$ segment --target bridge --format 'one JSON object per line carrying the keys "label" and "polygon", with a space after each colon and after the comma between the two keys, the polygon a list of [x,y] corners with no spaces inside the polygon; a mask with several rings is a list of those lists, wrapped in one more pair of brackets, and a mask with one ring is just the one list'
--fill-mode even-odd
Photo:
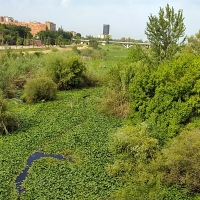
{"label": "bridge", "polygon": [[[146,47],[149,48],[150,44],[151,43],[143,43],[129,42],[114,41],[110,40],[112,41],[109,41],[109,44],[120,44],[126,47],[126,48],[130,48],[132,46],[137,45],[141,45]],[[89,44],[90,40],[80,39],[82,40],[80,40],[82,44],[86,43]],[[104,46],[106,43],[106,41],[103,41],[97,40],[98,43],[102,43]]]}

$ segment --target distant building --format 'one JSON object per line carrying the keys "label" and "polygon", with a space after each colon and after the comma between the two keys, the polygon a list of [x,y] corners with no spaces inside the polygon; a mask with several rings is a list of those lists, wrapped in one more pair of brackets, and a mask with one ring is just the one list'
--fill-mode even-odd
{"label": "distant building", "polygon": [[47,27],[50,31],[55,31],[56,29],[56,24],[55,24],[52,22],[47,21],[43,24],[39,22],[19,22],[15,20],[11,17],[3,16],[5,17],[1,16],[0,17],[0,23],[5,24],[12,24],[18,26],[23,26],[27,27],[31,29],[31,31],[30,31],[33,36],[35,36],[38,32],[42,31],[46,31]]}
{"label": "distant building", "polygon": [[106,24],[104,24],[103,27],[103,35],[109,35],[109,33],[110,25]]}
{"label": "distant building", "polygon": [[105,37],[105,35],[101,34],[100,35],[99,33],[98,38],[104,39]]}
{"label": "distant building", "polygon": [[14,22],[14,19],[12,17],[4,16],[5,17],[1,16],[0,17],[0,22]]}
{"label": "distant building", "polygon": [[108,35],[110,40],[111,38],[112,40],[112,35],[111,35],[107,34],[107,35],[101,34],[100,35],[99,33],[98,38],[105,39],[106,39],[106,36]]}
{"label": "distant building", "polygon": [[45,23],[47,27],[50,31],[55,31],[56,29],[56,24],[55,24],[52,22],[46,21]]}
{"label": "distant building", "polygon": [[72,35],[75,36],[76,36],[77,33],[75,31],[71,31]]}

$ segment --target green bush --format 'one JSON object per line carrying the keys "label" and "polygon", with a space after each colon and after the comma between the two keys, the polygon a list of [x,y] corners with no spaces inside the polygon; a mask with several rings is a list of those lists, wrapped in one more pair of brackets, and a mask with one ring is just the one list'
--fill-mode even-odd
{"label": "green bush", "polygon": [[163,176],[163,182],[165,183],[177,185],[182,185],[186,187],[190,192],[200,192],[200,170],[199,172],[200,166],[199,160],[200,158],[200,130],[198,129],[192,129],[190,130],[186,130],[182,132],[170,142],[169,146],[164,148],[162,151],[161,157],[160,159],[162,164],[161,165],[161,169],[164,171]]}
{"label": "green bush", "polygon": [[100,109],[105,113],[117,116],[124,117],[124,118],[128,117],[130,112],[129,95],[129,85],[132,80],[134,76],[135,65],[125,61],[121,61],[114,67],[109,71],[108,78],[108,88],[104,95],[104,96],[101,101],[101,104]]}
{"label": "green bush", "polygon": [[83,49],[78,52],[83,56],[89,57],[94,60],[99,60],[105,58],[107,56],[107,52],[104,50],[100,48],[96,49],[86,48],[88,49]]}
{"label": "green bush", "polygon": [[49,55],[46,67],[47,73],[57,85],[58,89],[63,90],[79,87],[85,85],[84,79],[84,75],[83,74],[85,70],[85,67],[79,56],[73,55],[65,55],[58,52],[59,53],[49,54]]}
{"label": "green bush", "polygon": [[110,148],[111,150],[115,155],[116,160],[115,160],[114,164],[108,166],[107,169],[108,173],[113,176],[120,175],[126,175],[127,173],[131,174],[138,170],[138,169],[142,165],[146,165],[150,163],[152,159],[154,159],[156,156],[158,148],[158,141],[155,139],[149,136],[148,127],[143,122],[143,124],[135,126],[136,127],[130,126],[126,126],[122,128],[111,136],[110,144]]}
{"label": "green bush", "polygon": [[38,51],[34,52],[34,56],[35,55],[38,57],[42,56],[44,54],[41,52]]}
{"label": "green bush", "polygon": [[53,100],[56,98],[57,88],[56,84],[50,79],[45,77],[44,78],[42,77],[43,78],[30,79],[25,86],[25,89],[24,93],[23,98],[26,102],[31,103],[36,102],[42,100],[48,101],[49,100]]}
{"label": "green bush", "polygon": [[95,51],[93,49],[89,48],[85,48],[81,50],[80,51],[81,55],[85,57],[91,57],[91,54]]}
{"label": "green bush", "polygon": [[114,163],[107,166],[107,171],[110,176],[116,176],[121,179],[124,183],[123,187],[122,187],[112,195],[112,199],[159,199],[160,195],[161,195],[160,191],[162,186],[159,183],[159,177],[153,175],[149,166],[152,160],[156,158],[158,150],[158,141],[154,138],[150,137],[147,125],[144,123],[134,127],[132,126],[126,126],[122,128],[111,136],[110,146],[111,152],[115,155],[115,159]]}
{"label": "green bush", "polygon": [[92,51],[91,55],[90,55],[93,60],[99,60],[104,58],[107,54],[105,50],[99,49],[97,50]]}
{"label": "green bush", "polygon": [[130,86],[130,96],[132,116],[135,121],[146,121],[151,129],[153,136],[160,140],[161,143],[165,142],[168,138],[172,138],[179,132],[180,128],[184,127],[193,117],[198,115],[200,106],[199,102],[200,100],[199,93],[200,95],[200,58],[190,54],[186,54],[174,59],[173,61],[168,61],[163,64],[159,66],[157,70],[153,70],[149,68],[143,68],[143,70],[137,72]]}
{"label": "green bush", "polygon": [[98,76],[99,75],[95,74],[94,70],[92,69],[87,68],[85,72],[83,73],[85,80],[86,86],[91,87],[99,86],[103,84],[103,78]]}
{"label": "green bush", "polygon": [[0,92],[0,133],[3,134],[7,134],[11,131],[16,130],[17,126],[18,128],[18,123],[17,119],[15,115],[9,111],[7,106],[6,101],[3,97],[2,92]]}
{"label": "green bush", "polygon": [[93,38],[92,37],[89,41],[89,46],[93,48],[94,49],[98,49],[98,43],[97,39]]}
{"label": "green bush", "polygon": [[[178,200],[180,199],[187,200],[195,198],[190,194],[191,190],[189,192],[185,189],[185,185],[181,185],[180,182],[183,178],[187,178],[188,183],[198,184],[199,180],[199,167],[198,158],[200,154],[200,133],[199,129],[196,133],[192,132],[188,136],[188,132],[184,134],[184,139],[181,137],[177,137],[170,145],[170,147],[163,150],[160,157],[160,150],[158,140],[151,137],[148,127],[145,123],[143,123],[134,127],[132,126],[125,126],[120,129],[110,137],[110,149],[115,157],[113,164],[108,165],[106,169],[110,176],[119,178],[124,182],[123,186],[113,193],[109,199],[112,200],[133,200],[154,199],[163,200],[174,199]],[[187,171],[187,175],[183,173]],[[189,181],[190,178],[194,180]]]}
{"label": "green bush", "polygon": [[76,54],[80,54],[81,53],[80,50],[79,51],[76,45],[75,44],[72,48],[72,51]]}
{"label": "green bush", "polygon": [[147,68],[146,64],[149,59],[147,54],[147,50],[146,50],[142,47],[138,45],[132,47],[128,50],[128,54],[126,58],[120,59],[116,66],[115,66],[109,71],[108,78],[108,89],[105,94],[104,97],[101,102],[101,110],[102,110],[108,114],[109,114],[126,118],[130,115],[131,111],[130,104],[130,85],[133,81],[136,73],[139,74],[143,73],[144,68]]}

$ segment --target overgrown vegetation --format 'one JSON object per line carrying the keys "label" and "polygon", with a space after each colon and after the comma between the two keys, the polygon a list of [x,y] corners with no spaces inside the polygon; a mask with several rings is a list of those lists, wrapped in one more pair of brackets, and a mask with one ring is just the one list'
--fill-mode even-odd
{"label": "overgrown vegetation", "polygon": [[[0,69],[3,75],[0,80],[0,86],[5,97],[10,97],[7,108],[3,105],[5,101],[2,96],[1,122],[0,127],[4,136],[0,137],[1,168],[3,173],[0,173],[1,184],[0,191],[0,199],[17,199],[18,195],[13,181],[25,165],[27,157],[37,150],[46,153],[61,154],[66,158],[65,162],[47,158],[43,158],[33,163],[23,184],[25,190],[19,199],[88,199],[131,200],[158,199],[193,200],[199,199],[200,195],[199,167],[200,144],[199,119],[200,101],[200,80],[199,33],[188,38],[188,43],[183,46],[178,41],[183,36],[185,28],[181,10],[176,14],[174,10],[167,5],[166,12],[161,8],[158,17],[150,16],[147,31],[153,30],[159,26],[159,31],[155,33],[159,37],[160,41],[149,48],[136,45],[127,50],[122,47],[113,45],[98,46],[98,48],[87,47],[80,49],[73,47],[73,51],[69,52],[53,49],[47,54],[33,54],[14,52],[8,49],[1,54],[1,62]],[[39,102],[36,104],[27,104],[21,101],[20,96],[24,92],[27,102]],[[18,120],[11,119],[9,114],[3,115],[9,111],[17,114]],[[177,32],[175,39],[170,33],[170,27]],[[13,134],[4,134],[12,130]],[[165,37],[161,37],[160,33],[163,33]],[[56,95],[57,87],[60,91]],[[10,128],[12,123],[16,124]],[[7,122],[12,122],[10,126]]]}
{"label": "overgrown vegetation", "polygon": [[[150,49],[146,49],[139,46],[132,47],[128,51],[127,57],[121,60],[115,67],[111,69],[109,75],[108,88],[101,105],[102,109],[109,114],[126,117],[129,125],[121,129],[113,135],[110,140],[110,145],[115,157],[113,164],[107,166],[107,170],[110,176],[118,177],[124,182],[124,186],[111,196],[111,199],[170,199],[173,195],[173,199],[192,199],[195,197],[191,193],[197,195],[199,193],[198,184],[198,172],[194,171],[199,167],[192,159],[199,154],[198,144],[194,142],[198,136],[198,129],[191,129],[191,127],[199,128],[197,124],[199,121],[199,65],[200,58],[198,52],[198,33],[193,37],[188,38],[188,44],[184,47],[178,43],[179,39],[184,36],[185,27],[183,21],[182,10],[175,14],[174,9],[166,5],[166,15],[164,9],[160,8],[159,17],[154,16],[150,16],[146,31],[152,45]],[[170,35],[172,28],[180,33],[175,35]],[[126,111],[128,104],[128,115],[120,111]],[[165,38],[162,32],[168,34]],[[189,155],[192,157],[190,162]],[[186,127],[190,127],[188,131]],[[190,147],[189,143],[193,143]]]}
{"label": "overgrown vegetation", "polygon": [[165,184],[172,185],[170,184],[178,185],[182,185],[186,187],[190,192],[195,192],[199,193],[200,189],[200,183],[199,176],[200,178],[199,170],[198,170],[200,166],[198,161],[200,154],[200,149],[199,151],[200,143],[199,145],[200,137],[200,132],[199,128],[195,129],[194,128],[190,130],[185,130],[180,133],[177,137],[173,138],[169,145],[162,150],[161,155],[158,160],[158,163],[160,163],[160,169],[163,173],[163,181]]}

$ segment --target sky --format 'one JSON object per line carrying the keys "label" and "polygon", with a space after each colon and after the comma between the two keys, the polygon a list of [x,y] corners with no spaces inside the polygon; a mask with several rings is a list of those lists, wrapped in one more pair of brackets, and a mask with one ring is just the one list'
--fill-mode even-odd
{"label": "sky", "polygon": [[74,31],[81,34],[83,36],[89,35],[96,37],[103,32],[103,24],[110,24],[110,33],[113,39],[120,39],[121,37],[146,40],[145,30],[148,17],[150,14],[158,16],[159,8],[164,8],[168,3],[172,8],[172,5],[177,13],[179,10],[183,10],[184,21],[186,28],[186,35],[188,36],[195,35],[200,29],[200,0],[123,0],[0,0],[0,16],[9,16],[21,22],[36,21],[43,23],[46,21],[50,21],[56,24],[57,28],[61,27],[66,31]]}

